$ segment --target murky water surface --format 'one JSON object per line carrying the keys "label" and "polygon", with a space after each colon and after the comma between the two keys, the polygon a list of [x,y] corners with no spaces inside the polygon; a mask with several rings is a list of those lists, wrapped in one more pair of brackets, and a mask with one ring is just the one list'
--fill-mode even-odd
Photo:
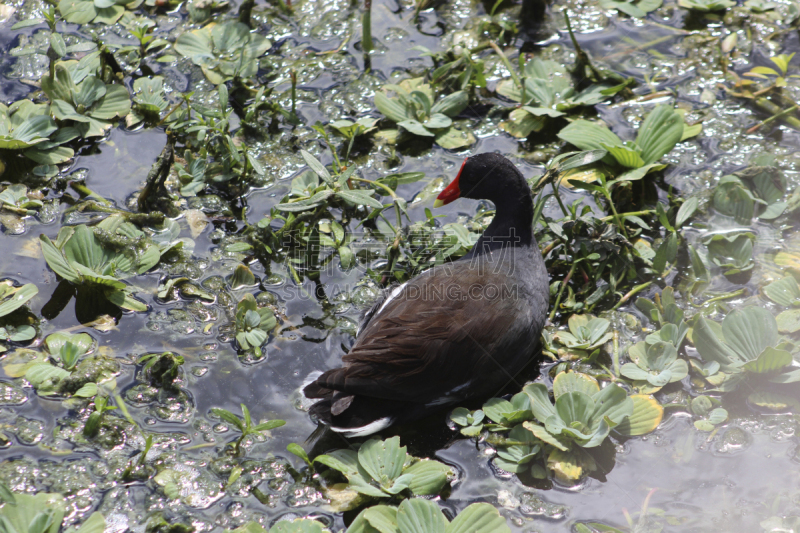
{"label": "murky water surface", "polygon": [[[290,442],[302,443],[314,429],[297,390],[309,372],[335,367],[352,342],[360,309],[376,298],[378,285],[364,277],[365,264],[343,271],[336,260],[315,282],[296,283],[285,264],[249,263],[260,286],[226,289],[223,281],[248,254],[231,247],[243,225],[224,203],[209,196],[182,199],[182,209],[204,210],[211,222],[194,229],[180,217],[181,236],[194,239],[193,261],[130,278],[151,310],[146,313],[126,313],[108,330],[81,326],[74,299],[64,304],[59,283],[40,253],[39,234],[55,238],[62,224],[91,221],[95,214],[64,214],[78,194],[67,184],[76,180],[118,207],[131,207],[167,137],[163,128],[128,129],[121,124],[102,141],[78,151],[73,163],[62,169],[60,186],[46,189],[51,215],[5,221],[0,246],[0,274],[40,288],[29,308],[43,318],[35,346],[53,331],[89,332],[98,342],[97,351],[115,362],[118,401],[126,408],[113,412],[117,431],[88,442],[80,434],[89,412],[82,402],[38,395],[22,377],[0,379],[0,479],[15,491],[63,493],[69,504],[68,521],[79,522],[91,511],[103,511],[110,531],[144,531],[145,518],[159,512],[171,522],[191,523],[200,531],[235,527],[253,518],[268,524],[287,514],[321,516],[339,531],[345,527],[343,515],[333,512],[320,492],[294,480],[289,470],[303,466],[285,449]],[[761,531],[765,519],[800,513],[800,473],[796,410],[754,410],[743,399],[730,411],[730,420],[711,433],[697,431],[685,411],[667,409],[663,424],[648,436],[614,441],[605,470],[570,488],[549,482],[525,482],[493,467],[491,446],[462,438],[440,423],[406,436],[413,452],[433,454],[457,470],[457,481],[441,505],[454,514],[473,502],[486,501],[498,507],[516,532],[569,531],[578,522],[600,521],[636,531]],[[676,104],[704,125],[702,133],[669,152],[660,194],[706,194],[721,176],[745,167],[755,153],[774,153],[793,190],[798,183],[800,134],[785,125],[746,134],[757,119],[750,108],[718,88],[724,80],[719,41],[734,31],[740,38],[726,68],[740,73],[778,53],[798,50],[798,31],[739,7],[713,18],[689,13],[670,0],[643,20],[624,18],[592,1],[556,0],[538,36],[520,34],[514,44],[569,65],[575,56],[562,17],[568,11],[580,43],[598,61],[639,83],[636,94],[660,93],[653,100],[597,106],[597,113],[624,139],[632,139],[644,113],[659,101]],[[375,48],[367,71],[361,49],[359,7],[341,0],[298,0],[290,17],[258,2],[253,16],[275,45],[261,61],[258,77],[269,82],[282,106],[291,106],[289,69],[297,70],[299,127],[284,126],[268,137],[247,142],[265,168],[264,178],[244,200],[246,221],[257,223],[285,195],[304,164],[296,148],[304,148],[329,163],[332,158],[309,125],[349,116],[375,113],[371,97],[385,82],[427,72],[432,62],[417,46],[440,52],[457,43],[474,47],[481,42],[476,27],[488,18],[486,3],[452,0],[423,10],[415,22],[413,5],[408,1],[378,0],[372,4]],[[396,152],[385,145],[366,146],[358,155],[363,178],[374,179],[391,172],[424,171],[425,180],[398,187],[413,221],[423,221],[435,194],[452,178],[465,155],[489,151],[505,153],[530,177],[543,174],[543,163],[560,149],[554,136],[520,142],[499,130],[499,116],[478,114],[466,123],[479,140],[465,152],[437,148]],[[0,24],[0,100],[7,104],[29,94],[48,67],[44,56],[11,57],[9,49],[42,39],[43,25],[12,31],[14,22],[39,15],[46,4],[36,0],[12,0],[2,4],[11,15]],[[768,258],[779,251],[794,252],[796,239],[776,224],[754,221],[756,266],[748,281],[736,283],[712,269],[711,294],[746,291],[723,302],[719,315],[748,303],[772,306],[758,291],[777,271]],[[262,359],[236,355],[231,322],[235,303],[247,292],[263,292],[279,312],[281,327],[269,339]],[[235,433],[210,412],[219,407],[238,413],[241,402],[249,406],[255,420],[282,418],[287,424],[247,443],[242,477],[228,485],[233,461],[222,451]],[[182,57],[176,64],[151,62],[151,68],[166,79],[167,95],[192,89],[213,106],[218,95],[199,69]],[[143,353],[173,351],[185,358],[175,390],[158,389],[145,380],[136,359]],[[160,279],[167,275],[185,275],[219,296],[213,303],[192,297],[164,302],[155,296]],[[149,467],[159,473],[145,482],[109,482],[143,446],[144,432],[156,434]],[[150,13],[158,37],[173,40],[192,25],[183,8]],[[699,243],[708,232],[740,227],[731,217],[702,215],[685,233],[689,242]],[[439,224],[467,220],[485,205],[466,199],[444,208]],[[490,49],[485,56],[489,89],[508,72]],[[93,29],[109,43],[131,43],[122,27],[98,25]],[[693,389],[687,378],[661,392],[664,405]],[[90,39],[89,26],[63,25],[70,43]],[[499,16],[513,21],[518,9],[504,4]],[[787,13],[791,2],[781,0],[776,12]],[[661,290],[657,283],[641,294],[648,297]],[[645,317],[629,304],[619,310]],[[250,493],[255,486],[264,495],[261,502]],[[582,196],[577,192],[565,192],[567,202]],[[678,304],[693,312],[684,298]]]}

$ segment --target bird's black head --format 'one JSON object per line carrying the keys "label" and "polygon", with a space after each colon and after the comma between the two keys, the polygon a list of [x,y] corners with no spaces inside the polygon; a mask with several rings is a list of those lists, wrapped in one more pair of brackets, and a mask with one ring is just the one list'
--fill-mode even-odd
{"label": "bird's black head", "polygon": [[482,153],[465,159],[457,176],[437,197],[434,207],[448,204],[458,198],[484,199],[492,201],[496,205],[527,195],[530,199],[530,190],[521,173],[511,161],[498,153]]}

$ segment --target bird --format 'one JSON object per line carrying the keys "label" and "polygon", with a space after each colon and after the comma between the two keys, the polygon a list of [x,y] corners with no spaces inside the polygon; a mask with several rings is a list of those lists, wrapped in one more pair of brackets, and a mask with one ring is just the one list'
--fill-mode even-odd
{"label": "bird", "polygon": [[436,197],[434,208],[462,198],[489,200],[496,206],[494,218],[469,252],[453,262],[433,267],[401,285],[389,289],[364,315],[351,350],[342,357],[343,366],[309,376],[302,388],[305,398],[316,402],[308,409],[313,420],[348,438],[369,436],[393,425],[410,422],[453,407],[466,400],[491,397],[514,380],[516,375],[533,360],[549,307],[549,277],[533,231],[534,204],[529,185],[513,163],[500,154],[486,152],[465,159],[455,179]]}

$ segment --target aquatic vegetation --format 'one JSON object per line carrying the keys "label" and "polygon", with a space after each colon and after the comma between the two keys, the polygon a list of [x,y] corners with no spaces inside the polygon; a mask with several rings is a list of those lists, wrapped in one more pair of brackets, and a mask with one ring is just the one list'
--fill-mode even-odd
{"label": "aquatic vegetation", "polygon": [[[778,69],[760,65],[743,74],[746,79],[733,74],[734,84],[732,88],[725,88],[729,93],[750,102],[758,109],[764,113],[768,114],[768,118],[751,127],[747,132],[753,132],[768,124],[775,122],[783,122],[795,129],[800,129],[800,120],[795,114],[797,104],[788,89],[790,82],[800,77],[798,74],[789,74],[790,63],[795,53],[772,56],[770,60]],[[724,0],[723,4],[728,4],[728,0]]]}
{"label": "aquatic vegetation", "polygon": [[184,358],[172,352],[164,352],[162,353],[152,353],[141,356],[137,361],[138,364],[145,364],[142,368],[142,373],[148,373],[152,383],[157,384],[166,389],[174,387],[174,382],[178,377],[180,369],[184,362]]}
{"label": "aquatic vegetation", "polygon": [[670,287],[665,287],[660,294],[656,294],[653,300],[641,297],[636,300],[635,305],[656,324],[660,327],[660,330],[647,336],[646,343],[651,344],[661,341],[670,342],[677,350],[681,347],[687,335],[689,328],[684,319],[684,311],[677,305],[674,288]]}
{"label": "aquatic vegetation", "polygon": [[66,162],[74,156],[74,152],[70,147],[60,146],[78,136],[78,132],[74,128],[66,127],[60,129],[49,114],[51,108],[45,104],[36,104],[29,100],[19,100],[8,106],[0,104],[0,166],[5,167],[11,163],[11,158],[21,155],[41,165],[36,170],[43,174],[56,173],[49,166]]}
{"label": "aquatic vegetation", "polygon": [[[338,512],[369,504],[347,529],[369,533],[489,532],[541,527],[538,516],[578,531],[642,531],[661,528],[728,529],[732,515],[742,530],[796,528],[795,512],[780,488],[737,512],[670,504],[685,487],[668,473],[701,461],[713,473],[726,451],[790,462],[784,447],[800,404],[791,396],[800,319],[800,263],[794,252],[800,189],[796,189],[797,67],[791,52],[798,6],[762,0],[679,0],[684,12],[657,0],[600,0],[600,5],[558,1],[537,17],[538,2],[436,3],[422,0],[393,7],[324,2],[316,4],[154,0],[64,0],[59,4],[16,2],[0,7],[4,48],[0,113],[0,192],[7,278],[0,282],[0,348],[5,379],[0,382],[0,449],[9,450],[0,478],[18,492],[62,492],[66,497],[0,492],[3,502],[51,497],[73,531],[97,533],[105,528],[93,511],[116,508],[114,524],[172,533],[209,526],[208,509],[220,508],[217,526],[251,533],[343,531],[355,515]],[[328,447],[285,445],[311,428],[294,390],[312,366],[322,370],[333,352],[348,350],[357,314],[383,288],[465,255],[496,212],[487,202],[439,211],[427,208],[459,163],[454,150],[509,153],[529,180],[535,199],[535,233],[551,274],[550,314],[541,383],[557,382],[534,398],[516,387],[503,397],[451,411],[449,439],[470,438],[443,453],[461,469],[408,456],[432,456],[417,434],[402,434],[406,454],[379,450],[381,457],[398,457],[403,469],[369,471],[354,450],[340,469],[309,458]],[[644,505],[613,524],[613,510],[593,520],[578,481],[586,475],[610,502],[622,488]],[[251,408],[280,413],[290,427],[267,436],[247,414],[206,412],[230,386]],[[733,309],[766,303],[778,332],[767,341],[735,341],[751,331],[722,323]],[[17,523],[7,502],[0,511],[18,533],[60,530],[62,519],[44,505]],[[657,497],[643,485],[617,488],[611,476],[631,477],[629,458],[656,457]],[[642,443],[635,436],[654,430],[664,411],[652,394],[683,418]],[[744,489],[761,490],[733,476],[724,490],[741,503]],[[420,484],[445,479],[427,502],[413,497]],[[554,512],[552,482],[573,485]],[[477,494],[487,502],[479,513],[464,508]],[[607,393],[610,413],[592,416]],[[163,146],[162,153],[142,189],[147,167]],[[748,433],[763,422],[771,430],[749,439]],[[707,486],[708,502],[727,501]],[[565,368],[595,378],[566,378]],[[693,143],[702,122],[707,137]]]}
{"label": "aquatic vegetation", "polygon": [[736,5],[735,1],[729,0],[678,0],[678,5],[686,9],[701,12],[713,12],[727,9]]}
{"label": "aquatic vegetation", "polygon": [[[350,449],[335,450],[315,458],[313,462],[323,464],[343,475],[347,480],[349,489],[367,497],[384,499],[395,498],[403,498],[410,494],[419,496],[439,494],[447,483],[448,476],[452,474],[448,466],[435,460],[417,459],[407,454],[407,447],[401,447],[399,437],[393,437],[382,441],[374,438],[361,445],[357,452]],[[357,501],[341,502],[345,506],[357,506]],[[327,486],[329,497],[334,497],[330,490],[333,486]]]}
{"label": "aquatic vegetation", "polygon": [[200,29],[189,31],[180,35],[174,45],[174,49],[179,53],[191,59],[193,63],[201,68],[205,76],[211,83],[218,85],[235,77],[250,78],[256,74],[258,67],[258,58],[265,54],[272,45],[268,39],[256,32],[252,32],[248,26],[239,22],[231,21],[219,24],[210,24]]}
{"label": "aquatic vegetation", "polygon": [[[119,307],[133,311],[145,311],[147,306],[132,296],[133,289],[118,277],[118,274],[143,273],[157,264],[161,254],[158,246],[154,244],[146,245],[142,254],[136,254],[134,249],[117,247],[108,241],[101,241],[92,229],[84,225],[73,227],[62,227],[54,244],[46,235],[40,235],[40,242],[46,261],[53,271],[66,281],[81,287],[97,290],[111,302]],[[117,232],[128,239],[141,239],[144,234],[129,223],[109,217],[98,225],[98,229]]]}
{"label": "aquatic vegetation", "polygon": [[493,506],[485,503],[475,503],[468,506],[450,522],[439,509],[435,502],[421,499],[413,499],[402,502],[397,508],[383,505],[375,506],[362,511],[348,528],[348,533],[370,533],[384,530],[402,533],[511,533],[506,521]]}
{"label": "aquatic vegetation", "polygon": [[50,100],[51,112],[55,118],[72,124],[84,138],[102,136],[106,134],[115,119],[124,118],[132,108],[128,91],[121,85],[107,84],[94,75],[88,75],[87,69],[82,67],[81,63],[76,61],[56,62],[54,76],[45,76],[42,80],[42,89]]}
{"label": "aquatic vegetation", "polygon": [[105,413],[116,409],[119,407],[111,405],[108,396],[96,396],[94,399],[94,411],[92,412],[87,420],[83,430],[83,435],[87,438],[93,438],[97,436]]}
{"label": "aquatic vegetation", "polygon": [[241,404],[243,419],[228,410],[220,408],[213,408],[211,412],[238,430],[241,434],[233,446],[234,455],[238,457],[242,455],[242,443],[251,435],[259,434],[285,425],[287,423],[283,420],[272,420],[259,423],[254,425],[248,408],[243,404]]}
{"label": "aquatic vegetation", "polygon": [[654,430],[660,423],[663,411],[658,403],[646,397],[640,397],[635,402],[620,385],[610,384],[601,389],[597,381],[588,375],[572,372],[563,372],[557,375],[553,383],[554,404],[550,401],[547,387],[540,383],[526,385],[523,390],[531,398],[531,409],[538,424],[532,421],[524,422],[523,426],[548,446],[548,467],[561,481],[577,480],[593,467],[590,458],[578,452],[576,448],[592,448],[601,445],[613,429],[618,428],[622,422],[629,418],[636,420],[635,424],[629,423],[621,428],[627,435],[641,435]]}
{"label": "aquatic vegetation", "polygon": [[328,125],[349,140],[351,140],[357,137],[375,131],[378,120],[370,117],[361,117],[354,122],[350,120],[344,119],[333,121]]}
{"label": "aquatic vegetation", "polygon": [[[401,130],[382,130],[379,135],[393,143],[401,142],[413,136],[429,138],[443,148],[454,149],[462,148],[473,144],[476,140],[470,131],[458,129],[452,120],[469,106],[469,96],[467,92],[460,90],[438,98],[431,87],[421,78],[402,80],[399,84],[385,85],[382,90],[375,93],[374,104],[385,117],[399,126]],[[392,92],[395,97],[389,97]]]}
{"label": "aquatic vegetation", "polygon": [[682,115],[669,106],[659,105],[649,113],[639,128],[635,141],[624,142],[606,127],[582,119],[574,121],[558,133],[559,138],[583,150],[607,150],[608,154],[602,161],[626,169],[614,179],[614,183],[642,179],[647,173],[665,168],[656,162],[673,149],[675,145],[683,139],[685,126]]}
{"label": "aquatic vegetation", "polygon": [[482,410],[470,411],[462,406],[453,410],[449,418],[457,425],[460,433],[467,437],[477,437],[482,431],[484,426],[483,422],[485,418],[485,414]]}
{"label": "aquatic vegetation", "polygon": [[79,24],[83,24],[91,22],[109,24],[114,24],[125,14],[126,10],[132,11],[137,8],[142,4],[143,0],[134,0],[130,1],[122,0],[61,0],[58,4],[58,8],[62,16],[69,22]]}
{"label": "aquatic vegetation", "polygon": [[[5,504],[0,510],[0,520],[4,533],[59,533],[66,513],[66,506],[63,495],[57,493],[17,494],[11,493],[7,488],[3,487]],[[73,529],[74,533],[100,533],[105,529],[106,523],[104,516],[99,511],[90,515],[79,528]]]}
{"label": "aquatic vegetation", "polygon": [[750,232],[737,232],[739,233],[713,234],[709,235],[704,238],[707,247],[709,258],[713,263],[722,268],[725,275],[730,276],[750,271],[755,265],[753,257],[753,242],[756,236]]}
{"label": "aquatic vegetation", "polygon": [[644,18],[646,14],[659,8],[663,4],[663,0],[601,0],[600,5],[605,9],[616,9],[632,17],[639,18]]}
{"label": "aquatic vegetation", "polygon": [[[642,394],[630,396],[622,387],[613,383],[601,388],[597,380],[586,374],[569,371],[558,373],[553,383],[554,405],[545,384],[540,383],[528,384],[510,402],[499,398],[490,399],[479,412],[472,413],[473,423],[467,427],[468,418],[462,407],[454,411],[451,418],[467,430],[466,436],[478,436],[483,428],[493,432],[509,432],[507,436],[491,435],[486,440],[499,449],[494,462],[501,469],[518,474],[528,472],[535,478],[545,478],[549,469],[562,483],[573,483],[596,468],[594,460],[582,450],[601,446],[613,430],[629,436],[646,434],[654,430],[663,418],[663,408],[651,397]],[[496,424],[479,424],[482,419],[478,413],[486,413]]]}
{"label": "aquatic vegetation", "polygon": [[778,304],[789,309],[783,311],[777,315],[776,320],[779,332],[784,333],[794,333],[800,329],[800,309],[794,309],[800,306],[800,287],[793,276],[788,275],[767,285],[763,288],[763,292],[769,299]]}
{"label": "aquatic vegetation", "polygon": [[547,478],[547,473],[539,456],[544,444],[528,429],[521,424],[514,426],[509,433],[507,439],[496,443],[497,449],[497,455],[494,459],[494,464],[500,469],[517,474],[528,472],[535,478],[542,479]]}
{"label": "aquatic vegetation", "polygon": [[[30,283],[17,287],[11,279],[0,281],[0,317],[5,317],[18,310],[38,294],[38,287]],[[33,339],[36,335],[36,329],[32,326],[28,324],[14,324],[5,319],[0,324],[0,341],[22,342]],[[4,344],[0,344],[0,354],[8,348]]]}
{"label": "aquatic vegetation", "polygon": [[532,415],[531,411],[530,400],[527,394],[521,392],[512,396],[510,401],[499,398],[491,398],[483,405],[482,412],[495,424],[485,423],[485,427],[491,431],[499,431],[506,430],[525,420],[530,419]]}
{"label": "aquatic vegetation", "polygon": [[236,335],[236,341],[242,350],[253,350],[258,358],[263,356],[261,347],[266,341],[270,332],[276,327],[277,321],[273,311],[267,307],[259,307],[253,295],[248,292],[238,303],[235,317]]}
{"label": "aquatic vegetation", "polygon": [[749,224],[759,206],[757,215],[760,220],[772,220],[783,214],[787,207],[787,202],[783,200],[786,189],[786,180],[783,174],[775,165],[774,156],[766,155],[755,158],[750,167],[734,175],[723,176],[719,181],[714,193],[713,202],[715,210],[725,215],[732,216],[739,224]]}
{"label": "aquatic vegetation", "polygon": [[3,365],[5,373],[12,377],[24,377],[36,390],[40,396],[59,395],[80,398],[89,398],[98,394],[98,387],[106,383],[113,388],[113,379],[119,372],[119,363],[95,352],[95,340],[87,333],[71,334],[64,332],[58,332],[46,336],[44,344],[47,351],[18,350],[4,360]]}
{"label": "aquatic vegetation", "polygon": [[559,343],[563,348],[558,349],[558,357],[572,359],[585,357],[609,341],[613,335],[609,330],[611,324],[607,319],[590,316],[573,314],[568,320],[568,331],[560,330],[551,333],[551,343]]}
{"label": "aquatic vegetation", "polygon": [[501,128],[516,138],[526,138],[533,132],[539,132],[548,125],[548,118],[557,118],[566,116],[569,112],[577,108],[595,105],[611,97],[615,92],[610,86],[601,84],[591,85],[580,91],[576,91],[571,78],[565,67],[553,61],[544,61],[538,58],[532,58],[525,65],[521,72],[499,82],[496,89],[499,94],[520,104],[511,111],[508,120],[501,123]]}
{"label": "aquatic vegetation", "polygon": [[628,355],[633,362],[622,365],[620,371],[623,376],[633,380],[633,385],[643,393],[650,394],[656,392],[666,385],[682,380],[688,375],[689,367],[686,361],[679,358],[676,347],[672,343],[658,341],[654,343],[650,343],[642,341],[635,344],[629,348]]}
{"label": "aquatic vegetation", "polygon": [[728,413],[724,408],[718,407],[714,407],[714,405],[719,405],[720,401],[714,398],[704,395],[700,395],[692,399],[691,404],[691,410],[693,414],[700,418],[693,423],[698,430],[708,432],[712,431],[718,426],[726,421],[728,417]]}
{"label": "aquatic vegetation", "polygon": [[777,322],[769,311],[759,307],[749,306],[730,312],[721,323],[707,320],[701,315],[697,315],[693,330],[693,341],[699,355],[705,363],[711,365],[707,370],[705,379],[721,391],[730,391],[736,389],[747,376],[762,376],[773,383],[791,383],[800,381],[800,370],[790,370],[794,361],[788,346],[779,340]]}
{"label": "aquatic vegetation", "polygon": [[155,76],[152,78],[138,78],[133,85],[134,92],[132,109],[126,118],[126,123],[130,126],[139,123],[146,119],[157,120],[160,116],[161,112],[165,110],[169,105],[164,96],[163,77],[159,76]]}
{"label": "aquatic vegetation", "polygon": [[301,518],[292,520],[282,520],[278,522],[272,527],[268,531],[258,523],[252,522],[233,530],[226,530],[226,533],[328,533],[331,531],[320,522],[312,519]]}

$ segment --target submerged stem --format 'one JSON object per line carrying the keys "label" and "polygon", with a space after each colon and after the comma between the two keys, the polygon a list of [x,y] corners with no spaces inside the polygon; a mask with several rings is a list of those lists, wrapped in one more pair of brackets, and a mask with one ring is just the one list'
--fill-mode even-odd
{"label": "submerged stem", "polygon": [[558,292],[556,300],[553,308],[549,316],[549,320],[553,320],[559,305],[565,288],[568,284],[577,267],[577,263],[573,263],[567,275],[562,282]]}

